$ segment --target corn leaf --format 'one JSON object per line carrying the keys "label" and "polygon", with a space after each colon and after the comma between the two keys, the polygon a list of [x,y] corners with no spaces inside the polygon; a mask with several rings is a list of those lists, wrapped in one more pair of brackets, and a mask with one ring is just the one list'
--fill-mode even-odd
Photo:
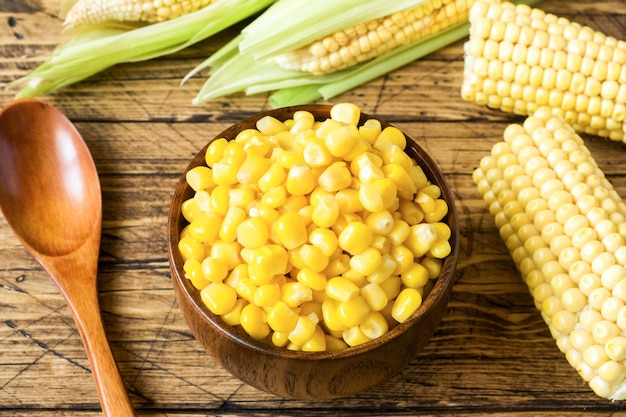
{"label": "corn leaf", "polygon": [[142,61],[173,53],[209,37],[238,22],[268,7],[275,0],[218,0],[201,10],[167,21],[142,26],[131,29],[109,28],[96,28],[90,31],[78,34],[57,47],[50,58],[29,74],[9,84],[9,88],[19,88],[16,98],[40,96],[60,89],[84,79],[118,63]]}
{"label": "corn leaf", "polygon": [[[384,1],[352,2],[329,0],[314,3],[315,7],[306,8],[306,0],[279,0],[242,30],[241,35],[227,46],[227,50],[219,51],[194,70],[194,75],[201,69],[210,68],[209,77],[192,102],[196,104],[223,96],[236,93],[254,94],[275,91],[269,98],[271,106],[276,107],[308,103],[321,99],[329,99],[390,72],[467,36],[470,24],[466,21],[434,35],[392,50],[369,61],[330,74],[316,75],[301,71],[283,69],[273,62],[273,57],[291,51],[336,31],[404,9],[418,7],[424,0],[393,2],[393,7]],[[519,0],[512,3],[534,4],[540,0]]]}

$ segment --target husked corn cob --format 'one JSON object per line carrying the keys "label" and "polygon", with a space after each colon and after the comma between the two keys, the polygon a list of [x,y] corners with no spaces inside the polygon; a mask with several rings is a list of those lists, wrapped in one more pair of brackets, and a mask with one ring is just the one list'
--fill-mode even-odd
{"label": "husked corn cob", "polygon": [[512,124],[504,131],[504,140],[494,145],[490,155],[483,158],[474,173],[474,180],[490,211],[511,255],[554,338],[570,364],[600,397],[620,400],[626,398],[626,206],[589,153],[582,140],[568,124],[547,106],[539,109],[522,124]]}
{"label": "husked corn cob", "polygon": [[522,5],[514,5],[508,2],[494,3],[478,0],[470,10],[470,39],[465,45],[466,60],[462,97],[493,108],[524,115],[532,114],[539,107],[548,106],[578,131],[609,138],[616,141],[626,141],[626,42],[561,17]]}
{"label": "husked corn cob", "polygon": [[416,8],[391,14],[387,16],[344,29],[293,51],[278,56],[274,58],[277,64],[285,69],[306,71],[318,75],[334,72],[373,58],[395,48],[415,42],[428,36],[436,34],[467,19],[472,0],[430,0]]}
{"label": "husked corn cob", "polygon": [[113,22],[139,22],[154,23],[172,19],[198,10],[210,4],[216,0],[78,0],[67,11],[63,25],[66,31],[74,31],[81,27],[98,25]]}

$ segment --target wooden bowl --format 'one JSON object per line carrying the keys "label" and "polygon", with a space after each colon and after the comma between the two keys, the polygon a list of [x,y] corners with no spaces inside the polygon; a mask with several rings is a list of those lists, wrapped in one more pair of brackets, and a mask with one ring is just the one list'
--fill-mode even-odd
{"label": "wooden bowl", "polygon": [[[456,210],[452,192],[436,164],[416,142],[407,136],[406,153],[417,161],[431,182],[439,185],[449,209],[445,222],[451,226],[452,234],[450,240],[452,251],[444,260],[441,274],[417,311],[406,321],[398,325],[381,337],[361,345],[337,351],[319,352],[300,352],[272,346],[255,340],[242,332],[224,323],[221,318],[211,313],[201,300],[199,292],[184,275],[183,262],[177,247],[181,230],[188,224],[181,212],[182,203],[193,196],[193,191],[186,183],[185,174],[190,168],[205,164],[204,158],[206,147],[195,156],[183,174],[174,192],[168,220],[168,254],[176,297],[187,324],[197,339],[214,359],[225,369],[243,381],[259,389],[282,397],[306,400],[315,400],[345,397],[371,388],[401,371],[422,349],[433,335],[438,326],[450,297],[459,246],[459,235]],[[237,123],[215,137],[233,139],[242,130],[255,127],[256,121],[268,114],[280,120],[290,119],[296,110],[309,110],[319,121],[330,117],[330,106],[320,105],[308,105],[282,108],[261,113]],[[373,117],[363,113],[360,124]],[[383,128],[390,125],[382,121]]]}

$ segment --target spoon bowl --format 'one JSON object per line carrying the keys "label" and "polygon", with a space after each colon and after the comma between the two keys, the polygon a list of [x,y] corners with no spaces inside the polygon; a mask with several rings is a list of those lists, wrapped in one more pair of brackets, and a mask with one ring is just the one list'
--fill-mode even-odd
{"label": "spoon bowl", "polygon": [[5,219],[22,244],[52,277],[69,306],[85,347],[100,398],[103,414],[108,417],[123,417],[135,415],[108,343],[102,323],[97,296],[97,265],[101,235],[102,207],[99,177],[89,150],[79,133],[69,120],[55,107],[36,99],[24,99],[8,104],[0,113],[0,207]]}

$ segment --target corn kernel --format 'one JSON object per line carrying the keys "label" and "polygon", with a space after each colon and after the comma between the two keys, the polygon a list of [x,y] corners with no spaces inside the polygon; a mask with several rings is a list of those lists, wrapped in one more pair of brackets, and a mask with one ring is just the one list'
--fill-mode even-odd
{"label": "corn kernel", "polygon": [[265,192],[261,198],[261,203],[275,209],[279,208],[285,205],[288,197],[286,188],[281,185],[269,189]]}
{"label": "corn kernel", "polygon": [[353,256],[350,260],[350,267],[354,270],[365,276],[373,274],[381,267],[382,263],[382,256],[380,252],[373,248],[369,247],[364,250]]}
{"label": "corn kernel", "polygon": [[195,288],[200,290],[210,284],[210,281],[204,278],[202,271],[202,267],[200,262],[196,259],[189,259],[184,262],[183,269],[185,273],[185,277],[190,280],[190,281]]}
{"label": "corn kernel", "polygon": [[252,217],[243,221],[238,225],[236,230],[237,238],[237,242],[246,248],[254,249],[259,248],[267,243],[269,233],[267,225],[261,218],[256,217]]}
{"label": "corn kernel", "polygon": [[346,327],[339,318],[337,309],[340,302],[332,298],[328,298],[322,302],[322,313],[323,323],[325,327],[331,331],[337,332],[341,332],[346,329]]}
{"label": "corn kernel", "polygon": [[301,151],[295,150],[289,150],[285,149],[278,149],[274,158],[275,162],[284,168],[290,170],[295,166],[299,165],[303,165],[307,166]]}
{"label": "corn kernel", "polygon": [[243,186],[239,187],[230,189],[229,194],[229,204],[232,206],[237,206],[246,209],[255,202],[255,192],[251,186]]}
{"label": "corn kernel", "polygon": [[[372,274],[368,274],[366,278],[368,282],[380,283],[384,281],[393,274],[398,265],[397,261],[390,255],[386,253],[381,255],[381,260],[380,265]],[[362,256],[360,254],[355,256],[356,257]],[[378,249],[377,251],[381,253]]]}
{"label": "corn kernel", "polygon": [[198,202],[193,196],[192,198],[185,200],[182,205],[181,210],[184,217],[190,223],[196,216],[203,211],[198,207]]}
{"label": "corn kernel", "polygon": [[330,257],[336,252],[338,246],[337,235],[333,232],[326,228],[319,227],[312,230],[309,234],[308,239],[311,244],[319,249],[325,256]]}
{"label": "corn kernel", "polygon": [[214,187],[211,193],[211,197],[209,203],[210,211],[224,217],[230,206],[230,192],[231,188],[230,185],[223,184],[219,184],[215,187]]}
{"label": "corn kernel", "polygon": [[366,225],[369,227],[373,234],[382,235],[386,235],[390,233],[394,225],[394,220],[391,214],[388,210],[382,210],[377,212],[373,212],[368,215],[365,220]]}
{"label": "corn kernel", "polygon": [[327,228],[331,226],[336,222],[339,215],[339,205],[332,194],[325,194],[319,198],[318,204],[313,208],[312,215],[312,222],[318,227],[323,228]]}
{"label": "corn kernel", "polygon": [[324,274],[317,271],[314,271],[308,268],[302,268],[297,274],[297,280],[302,283],[317,291],[321,291],[325,289],[326,285],[326,277]]}
{"label": "corn kernel", "polygon": [[327,267],[329,263],[329,257],[323,254],[321,250],[317,247],[313,245],[308,244],[304,244],[299,247],[291,251],[293,252],[297,252],[300,259],[303,262],[304,266],[314,271],[319,272],[323,271]]}
{"label": "corn kernel", "polygon": [[401,275],[401,279],[404,286],[417,289],[422,287],[426,285],[429,280],[429,275],[428,271],[425,267],[415,261],[410,268]]}
{"label": "corn kernel", "polygon": [[215,259],[211,257],[207,257],[201,262],[202,272],[204,277],[207,281],[214,282],[221,282],[227,277],[228,273],[228,269],[227,265],[224,260],[219,259]]}
{"label": "corn kernel", "polygon": [[351,298],[345,302],[340,302],[337,307],[337,311],[338,317],[341,323],[348,328],[356,326],[362,323],[371,311],[365,299],[361,296],[358,295],[352,298]]}
{"label": "corn kernel", "polygon": [[358,212],[364,210],[364,208],[359,199],[359,195],[358,190],[352,189],[341,189],[335,194],[335,198],[339,206],[340,211],[344,213],[351,213]]}
{"label": "corn kernel", "polygon": [[256,184],[263,175],[265,174],[272,164],[271,160],[261,155],[249,154],[247,156],[240,166],[237,172],[236,177],[240,184]]}
{"label": "corn kernel", "polygon": [[409,235],[410,231],[410,227],[408,223],[402,219],[394,220],[393,225],[387,236],[391,240],[392,245],[397,246],[402,244],[406,240]]}
{"label": "corn kernel", "polygon": [[271,116],[265,116],[261,118],[256,122],[256,128],[262,133],[269,136],[274,135],[280,132],[288,130],[287,126],[281,121]]}
{"label": "corn kernel", "polygon": [[365,319],[361,323],[359,327],[362,333],[370,339],[375,339],[385,334],[389,330],[389,326],[384,316],[380,312],[376,311],[371,311]]}
{"label": "corn kernel", "polygon": [[241,222],[245,220],[246,216],[245,210],[240,207],[236,206],[230,206],[227,211],[222,220],[218,234],[220,239],[226,242],[234,242],[237,238],[237,228]]}
{"label": "corn kernel", "polygon": [[238,298],[234,306],[231,310],[224,314],[220,316],[225,323],[231,326],[236,326],[241,324],[241,312],[246,305],[247,305],[247,301],[241,298]]}
{"label": "corn kernel", "polygon": [[261,307],[254,304],[248,304],[243,307],[241,314],[241,325],[248,335],[257,340],[262,340],[270,334],[270,328],[265,319],[265,314]]}
{"label": "corn kernel", "polygon": [[313,168],[316,167],[325,167],[329,165],[333,162],[334,158],[333,156],[326,146],[324,140],[317,137],[312,137],[307,139],[302,152],[306,164]]}
{"label": "corn kernel", "polygon": [[332,106],[330,111],[330,115],[333,120],[350,125],[356,126],[359,122],[361,114],[360,110],[358,106],[352,103],[339,103]]}
{"label": "corn kernel", "polygon": [[342,334],[343,339],[348,345],[352,347],[360,345],[367,342],[371,340],[361,331],[360,327],[356,326],[351,328],[344,330]]}
{"label": "corn kernel", "polygon": [[201,290],[200,294],[203,302],[211,312],[217,315],[227,314],[235,305],[237,300],[237,295],[234,289],[223,283],[211,282],[210,284]]}
{"label": "corn kernel", "polygon": [[262,307],[270,307],[280,300],[281,293],[280,291],[280,287],[274,284],[269,283],[258,286],[254,293],[253,297],[253,301],[257,306]]}
{"label": "corn kernel", "polygon": [[337,276],[329,279],[326,285],[325,292],[332,299],[344,303],[355,297],[359,294],[360,290],[358,286],[354,284],[351,280],[342,276]]}
{"label": "corn kernel", "polygon": [[303,195],[311,192],[315,188],[316,182],[311,169],[307,164],[295,164],[288,171],[285,185],[288,192],[293,195]]}
{"label": "corn kernel", "polygon": [[306,230],[306,226],[302,217],[297,213],[285,213],[276,220],[273,227],[273,236],[275,236],[279,243],[287,249],[293,249],[307,242],[308,238],[308,234]]}
{"label": "corn kernel", "polygon": [[210,252],[210,256],[215,259],[218,259],[224,262],[228,271],[233,269],[242,262],[240,255],[241,246],[236,242],[227,242],[220,240],[216,240],[211,246]]}
{"label": "corn kernel", "polygon": [[405,170],[399,163],[389,163],[382,166],[382,171],[386,177],[390,179],[394,184],[397,190],[398,196],[406,200],[412,200],[417,190],[417,188],[410,175],[408,170]]}
{"label": "corn kernel", "polygon": [[405,321],[421,306],[422,300],[422,296],[420,292],[413,288],[404,288],[398,295],[393,304],[392,315],[395,320],[401,323]]}
{"label": "corn kernel", "polygon": [[397,245],[390,248],[389,254],[396,260],[397,264],[396,270],[392,274],[399,275],[407,271],[412,265],[414,261],[415,257],[410,249],[403,245]]}
{"label": "corn kernel", "polygon": [[178,248],[184,261],[192,259],[196,260],[200,263],[205,257],[205,249],[203,243],[195,239],[190,236],[185,236],[180,239],[178,244]]}
{"label": "corn kernel", "polygon": [[435,229],[432,224],[426,223],[422,223],[411,226],[409,235],[403,244],[412,251],[415,257],[421,257],[428,251],[437,240],[437,237]]}
{"label": "corn kernel", "polygon": [[373,282],[369,283],[361,288],[360,293],[372,311],[380,311],[387,305],[389,300],[386,293],[383,289],[378,283]]}
{"label": "corn kernel", "polygon": [[277,186],[282,184],[285,179],[286,179],[287,175],[285,168],[278,163],[274,162],[270,166],[265,172],[258,180],[257,185],[262,192],[266,192],[270,189]]}
{"label": "corn kernel", "polygon": [[212,171],[210,168],[203,166],[197,166],[189,170],[186,174],[186,181],[194,191],[197,191],[209,189],[215,186],[212,175]]}
{"label": "corn kernel", "polygon": [[402,131],[395,127],[390,126],[383,129],[373,144],[374,148],[384,151],[392,145],[396,145],[401,149],[405,149],[406,145],[406,138],[402,132]]}
{"label": "corn kernel", "polygon": [[359,132],[361,136],[368,144],[373,145],[376,139],[379,135],[382,130],[382,128],[379,120],[375,119],[367,119],[359,128]]}
{"label": "corn kernel", "polygon": [[435,209],[431,212],[425,212],[424,215],[425,220],[430,223],[440,222],[448,213],[448,206],[445,200],[441,199],[435,199]]}
{"label": "corn kernel", "polygon": [[402,216],[402,218],[408,225],[412,226],[416,225],[420,223],[424,220],[424,213],[419,206],[415,202],[411,201],[401,201],[399,205],[399,210]]}
{"label": "corn kernel", "polygon": [[281,299],[286,305],[292,308],[300,307],[300,304],[313,300],[313,293],[311,288],[306,285],[299,282],[287,282],[282,286],[282,290]]}
{"label": "corn kernel", "polygon": [[345,251],[353,255],[361,252],[369,246],[372,240],[372,233],[369,227],[365,223],[359,222],[350,222],[338,236],[338,245]]}
{"label": "corn kernel", "polygon": [[336,157],[340,157],[346,154],[351,150],[355,143],[355,139],[352,130],[349,126],[340,126],[333,130],[326,132],[323,136],[326,146],[332,155]]}
{"label": "corn kernel", "polygon": [[341,338],[332,336],[330,335],[325,335],[326,343],[326,350],[329,351],[334,351],[344,349],[348,347],[348,346]]}
{"label": "corn kernel", "polygon": [[253,255],[248,266],[248,273],[253,282],[258,285],[267,284],[277,275],[282,275],[286,273],[288,261],[288,255],[286,250],[282,246],[278,245],[269,244],[253,250]]}
{"label": "corn kernel", "polygon": [[295,311],[282,301],[278,299],[271,307],[267,315],[267,321],[270,327],[276,332],[289,333],[294,329],[299,316]]}
{"label": "corn kernel", "polygon": [[349,264],[350,256],[346,254],[342,254],[336,257],[332,257],[329,260],[329,265],[324,269],[323,273],[328,277],[333,277],[341,275],[349,269]]}
{"label": "corn kernel", "polygon": [[299,316],[299,317],[293,330],[289,333],[288,337],[291,342],[298,346],[304,345],[314,334],[316,330],[318,321],[316,318],[308,316]]}
{"label": "corn kernel", "polygon": [[201,242],[210,243],[214,241],[218,235],[219,230],[222,220],[220,216],[214,213],[201,213],[190,223],[188,228],[189,236],[196,240]]}
{"label": "corn kernel", "polygon": [[324,169],[318,179],[318,183],[322,189],[328,192],[335,192],[349,187],[352,181],[352,176],[345,162],[335,162]]}
{"label": "corn kernel", "polygon": [[429,278],[432,279],[436,278],[440,275],[443,263],[441,259],[430,257],[432,256],[425,256],[421,261],[421,265],[426,268],[429,274]]}
{"label": "corn kernel", "polygon": [[287,347],[287,346],[290,342],[288,338],[288,333],[276,331],[272,332],[272,344],[277,347]]}
{"label": "corn kernel", "polygon": [[[233,185],[237,183],[237,174],[246,157],[245,153],[241,149],[241,153],[237,153],[226,155],[228,148],[225,151],[225,156],[217,162],[212,165],[212,174],[214,183],[218,185]],[[233,143],[234,142],[230,142],[229,145]]]}
{"label": "corn kernel", "polygon": [[307,352],[315,352],[326,351],[327,348],[326,343],[326,336],[324,332],[320,326],[316,326],[315,330],[313,334],[310,339],[309,339],[301,346],[301,350]]}
{"label": "corn kernel", "polygon": [[224,151],[228,142],[225,138],[217,138],[210,143],[207,148],[205,155],[205,161],[208,167],[212,167],[216,163],[222,159],[224,154]]}

